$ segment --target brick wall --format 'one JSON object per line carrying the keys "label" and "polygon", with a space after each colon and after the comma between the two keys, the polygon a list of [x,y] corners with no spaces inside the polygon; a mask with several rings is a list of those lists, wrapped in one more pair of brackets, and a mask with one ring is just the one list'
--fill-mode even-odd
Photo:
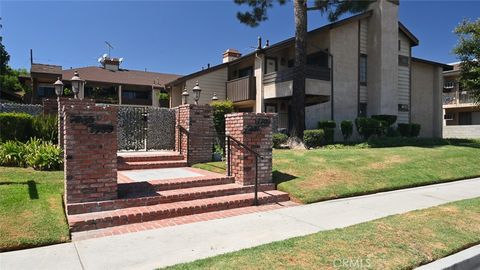
{"label": "brick wall", "polygon": [[70,100],[64,101],[59,104],[66,104],[62,106],[63,118],[64,157],[65,189],[65,200],[67,204],[74,203],[109,200],[117,198],[117,107],[105,107],[91,106],[89,101]]}
{"label": "brick wall", "polygon": [[[226,133],[253,150],[263,157],[258,159],[258,183],[272,183],[272,149],[273,145],[272,138],[272,121],[275,114],[263,113],[235,113],[226,115]],[[231,140],[231,162],[230,166],[231,170],[231,175],[235,178],[236,182],[246,185],[252,185],[255,181],[255,156],[251,153],[240,146]],[[229,165],[227,158],[227,167]],[[228,157],[228,148],[227,155]]]}
{"label": "brick wall", "polygon": [[43,106],[43,114],[46,115],[57,115],[58,113],[58,100],[56,99],[44,99],[42,100]]}
{"label": "brick wall", "polygon": [[[198,163],[211,161],[213,152],[214,131],[213,120],[213,109],[208,105],[196,105],[188,104],[179,106],[176,109],[176,125],[177,125],[175,133],[175,149],[183,154],[188,160],[189,165]],[[189,131],[189,139],[187,143],[187,137],[185,133],[180,132],[181,136],[181,143],[179,143],[179,131],[178,124]]]}
{"label": "brick wall", "polygon": [[61,97],[56,100],[57,102],[57,109],[60,108],[58,115],[58,144],[62,150],[64,146],[64,137],[63,139],[64,134],[63,129],[64,131],[64,122],[63,117],[64,113],[63,110],[65,106],[77,105],[94,106],[96,102],[92,99],[83,99],[83,100],[71,98]]}

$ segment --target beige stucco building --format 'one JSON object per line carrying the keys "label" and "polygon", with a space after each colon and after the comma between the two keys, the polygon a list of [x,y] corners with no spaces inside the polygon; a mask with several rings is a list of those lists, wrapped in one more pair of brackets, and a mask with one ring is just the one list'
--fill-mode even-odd
{"label": "beige stucco building", "polygon": [[[335,120],[338,124],[344,120],[353,120],[358,117],[382,114],[398,115],[397,123],[406,123],[413,122],[422,124],[421,137],[442,137],[442,115],[441,96],[443,83],[442,72],[446,65],[412,57],[411,49],[419,44],[418,40],[398,19],[399,2],[392,0],[377,0],[367,12],[312,30],[308,34],[306,85],[306,129],[316,128],[319,120]],[[192,95],[193,84],[198,81],[203,90],[199,103],[204,104],[209,103],[214,93],[220,100],[228,99],[233,101],[237,111],[274,112],[279,114],[279,128],[289,129],[296,116],[289,114],[292,91],[294,49],[294,39],[291,38],[272,45],[259,43],[257,50],[244,56],[234,49],[227,50],[223,55],[223,63],[177,79],[167,84],[171,97],[171,107],[181,104],[181,93],[186,89]],[[336,136],[341,139],[339,127]]]}
{"label": "beige stucco building", "polygon": [[443,136],[446,138],[480,138],[480,107],[475,103],[473,98],[469,92],[462,90],[459,81],[461,71],[459,62],[453,64],[453,70],[443,72],[444,83],[443,86]]}

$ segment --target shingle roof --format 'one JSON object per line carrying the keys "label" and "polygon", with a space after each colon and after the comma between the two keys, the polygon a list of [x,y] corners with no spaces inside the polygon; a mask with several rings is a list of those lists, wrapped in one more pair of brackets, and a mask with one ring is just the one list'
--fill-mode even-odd
{"label": "shingle roof", "polygon": [[57,65],[50,65],[46,64],[32,63],[30,72],[33,73],[40,73],[55,74],[59,75],[62,74],[62,67]]}
{"label": "shingle roof", "polygon": [[80,78],[87,81],[101,82],[131,85],[141,85],[150,86],[155,83],[158,84],[163,85],[180,77],[180,75],[141,71],[121,69],[117,71],[108,70],[101,67],[90,66],[88,67],[64,70],[62,72],[62,80],[69,81],[73,76],[75,71],[78,71]]}

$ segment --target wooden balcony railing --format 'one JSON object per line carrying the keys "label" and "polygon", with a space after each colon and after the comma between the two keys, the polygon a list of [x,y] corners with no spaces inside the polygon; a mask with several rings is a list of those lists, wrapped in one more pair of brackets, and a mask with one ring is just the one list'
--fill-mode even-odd
{"label": "wooden balcony railing", "polygon": [[255,77],[253,76],[246,76],[248,77],[243,77],[226,82],[227,98],[233,102],[236,102],[250,100],[255,100],[256,96],[256,92]]}
{"label": "wooden balcony railing", "polygon": [[[263,82],[265,84],[270,84],[283,82],[293,80],[294,72],[293,67],[288,69],[282,70],[277,72],[266,74],[264,75]],[[306,70],[306,78],[313,79],[321,80],[330,81],[330,68],[317,66],[307,65]]]}

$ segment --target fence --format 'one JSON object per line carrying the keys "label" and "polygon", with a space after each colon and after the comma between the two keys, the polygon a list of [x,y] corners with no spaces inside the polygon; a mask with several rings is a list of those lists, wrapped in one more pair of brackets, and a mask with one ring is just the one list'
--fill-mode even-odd
{"label": "fence", "polygon": [[22,113],[26,113],[32,115],[38,115],[43,113],[43,107],[42,105],[28,104],[6,103],[0,103],[0,113],[13,112]]}

